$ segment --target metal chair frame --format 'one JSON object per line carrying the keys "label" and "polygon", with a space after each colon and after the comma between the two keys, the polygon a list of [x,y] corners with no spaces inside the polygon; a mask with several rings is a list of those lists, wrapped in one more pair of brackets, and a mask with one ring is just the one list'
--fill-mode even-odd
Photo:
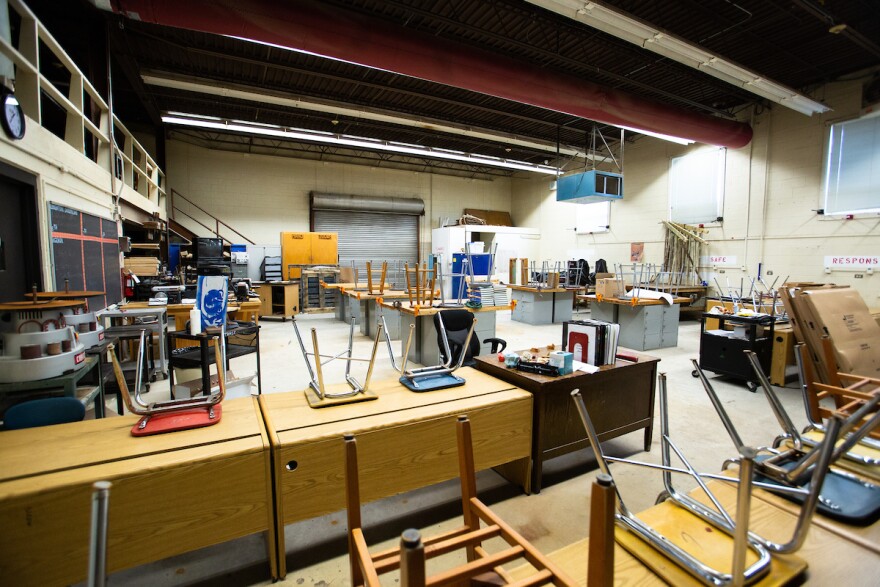
{"label": "metal chair frame", "polygon": [[397,366],[393,353],[391,340],[388,334],[384,316],[379,320],[379,328],[380,332],[384,330],[390,359],[393,368],[417,388],[419,378],[435,377],[441,375],[450,375],[462,366],[477,322],[475,317],[472,323],[457,361],[454,363],[445,327],[442,320],[442,316],[438,316],[441,337],[447,359],[446,363],[407,370],[408,358],[414,334],[415,326],[411,324],[402,360],[401,368]]}
{"label": "metal chair frame", "polygon": [[112,343],[108,348],[115,376],[124,401],[129,411],[137,415],[144,416],[138,425],[138,429],[144,429],[152,416],[200,408],[206,408],[211,419],[215,417],[213,407],[223,401],[226,393],[225,368],[225,325],[221,329],[221,335],[215,347],[215,360],[218,370],[218,391],[205,396],[201,396],[194,398],[184,398],[162,402],[147,403],[141,398],[140,391],[143,381],[142,367],[146,333],[146,329],[142,330],[139,336],[134,396],[130,392],[121,365],[116,357]]}
{"label": "metal chair frame", "polygon": [[[371,355],[369,359],[356,358],[352,356],[353,350],[354,333],[356,322],[355,318],[351,318],[348,346],[346,350],[331,356],[320,354],[316,328],[311,328],[311,334],[313,345],[313,352],[308,352],[303,342],[297,323],[296,317],[292,316],[293,327],[305,361],[310,377],[309,386],[317,396],[319,400],[346,398],[368,393],[380,338],[385,328],[384,322],[379,324],[372,349]],[[331,393],[326,390],[322,366],[338,359],[346,361],[345,380],[350,387],[349,391],[344,391]],[[366,378],[363,385],[350,374],[351,363],[355,361],[368,363]],[[315,359],[315,365],[313,369],[309,356]],[[323,363],[321,359],[327,359]]]}
{"label": "metal chair frame", "polygon": [[[806,345],[801,343],[795,346],[795,356],[799,385],[802,394],[808,425],[802,430],[801,434],[805,434],[814,431],[826,433],[826,428],[822,421],[815,421],[810,399],[812,392],[807,370],[809,364],[805,358]],[[817,441],[793,432],[783,426],[784,432],[774,440],[773,447],[777,448],[786,440],[790,439],[797,447],[798,443],[803,446],[814,447]],[[880,459],[854,453],[850,450],[844,453],[842,458],[862,465],[875,466],[880,465]],[[868,437],[862,437],[856,444],[875,450],[880,450],[880,440]],[[849,429],[841,432],[842,437],[848,437]]]}

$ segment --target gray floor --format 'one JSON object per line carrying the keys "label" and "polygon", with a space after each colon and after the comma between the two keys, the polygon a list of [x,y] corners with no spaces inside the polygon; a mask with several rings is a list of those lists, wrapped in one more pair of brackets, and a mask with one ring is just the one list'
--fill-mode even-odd
{"label": "gray floor", "polygon": [[[478,492],[497,513],[545,553],[587,536],[589,517],[589,487],[596,474],[594,459],[585,451],[550,461],[545,467],[544,489],[537,495],[524,496],[490,470],[478,474]],[[672,438],[699,471],[716,472],[734,449],[698,380],[691,376],[691,360],[699,355],[699,322],[686,320],[680,325],[679,347],[649,351],[662,359],[660,370],[668,375]],[[131,585],[268,585],[264,537],[255,535],[120,573],[110,577],[112,583]],[[429,534],[456,526],[461,521],[457,480],[371,503],[364,507],[364,525],[370,546],[392,545],[404,528],[417,527]],[[349,584],[344,511],[286,527],[288,571],[286,582],[297,585],[338,586]],[[290,323],[264,321],[261,333],[263,394],[304,389],[309,379]],[[762,393],[750,393],[744,384],[709,376],[746,443],[756,446],[769,444],[779,428]],[[651,506],[662,487],[656,471],[617,464],[613,472],[626,504],[635,512]],[[497,334],[514,349],[561,342],[561,325],[532,326],[510,321],[510,311],[498,314]],[[317,329],[322,352],[340,352],[347,345],[348,327],[334,319],[332,313],[299,317],[303,337],[308,340],[311,327]],[[659,425],[655,427],[653,451],[642,452],[642,432],[636,432],[605,444],[606,453],[659,463]],[[805,423],[801,400],[793,382],[778,392],[798,427]],[[231,366],[236,375],[244,375],[255,372],[255,360],[253,356],[236,359]],[[373,342],[355,332],[355,356],[368,356]],[[394,376],[386,354],[382,353],[373,376],[378,378]],[[149,394],[159,400],[167,391],[167,382],[156,382]],[[684,478],[680,486],[689,489],[694,485]],[[341,364],[329,377],[341,373]],[[204,497],[210,500],[210,487]]]}

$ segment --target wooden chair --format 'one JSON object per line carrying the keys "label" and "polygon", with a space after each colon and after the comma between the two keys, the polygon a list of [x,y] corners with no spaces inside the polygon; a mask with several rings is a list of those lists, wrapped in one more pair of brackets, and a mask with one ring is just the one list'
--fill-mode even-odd
{"label": "wooden chair", "polygon": [[[373,554],[369,552],[361,525],[359,483],[356,442],[353,435],[345,435],[346,493],[350,563],[353,586],[379,587],[379,575],[400,569],[400,587],[419,587],[430,585],[506,585],[511,583],[501,565],[523,558],[537,570],[525,581],[518,581],[517,585],[543,585],[572,586],[576,584],[520,535],[483,504],[476,495],[476,487],[470,423],[466,416],[459,416],[457,427],[458,448],[464,525],[456,529],[424,539],[417,530],[410,529],[403,532],[400,547]],[[425,570],[426,559],[466,549],[467,563],[428,577]],[[502,537],[510,547],[495,553],[488,553],[481,543],[495,537]]]}

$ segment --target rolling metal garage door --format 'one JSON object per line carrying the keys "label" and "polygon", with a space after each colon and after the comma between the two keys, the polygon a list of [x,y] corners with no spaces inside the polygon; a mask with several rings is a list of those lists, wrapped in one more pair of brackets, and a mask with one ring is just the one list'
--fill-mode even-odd
{"label": "rolling metal garage door", "polygon": [[389,262],[389,273],[394,272],[396,262],[414,264],[418,262],[419,217],[424,207],[422,200],[393,198],[374,198],[312,193],[312,207],[315,232],[337,232],[338,236],[340,265],[349,268],[353,260],[363,280],[367,260],[373,262],[375,271],[383,259]]}

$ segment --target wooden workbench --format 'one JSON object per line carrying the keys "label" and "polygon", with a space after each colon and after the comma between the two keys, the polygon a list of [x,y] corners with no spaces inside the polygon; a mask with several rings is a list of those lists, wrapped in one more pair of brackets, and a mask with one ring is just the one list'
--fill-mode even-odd
{"label": "wooden workbench", "polygon": [[[365,288],[355,289],[341,289],[344,299],[343,303],[348,306],[347,316],[349,321],[353,318],[359,323],[361,333],[371,338],[375,336],[379,315],[385,316],[390,338],[395,340],[400,338],[400,314],[396,312],[384,312],[378,303],[383,300],[406,300],[410,296],[406,291],[396,290],[385,290],[383,294],[374,293],[370,294]],[[374,292],[378,291],[374,287]]]}
{"label": "wooden workbench", "polygon": [[[150,309],[165,308],[168,316],[174,318],[174,329],[178,331],[184,331],[186,328],[186,324],[189,319],[189,312],[194,308],[194,304],[189,303],[185,304],[168,304],[164,306],[152,306],[145,302],[130,302],[120,306],[120,310],[141,309]],[[230,319],[251,322],[256,321],[258,324],[261,304],[259,300],[249,300],[244,302],[230,303],[227,307],[227,313]]]}
{"label": "wooden workbench", "polygon": [[543,461],[590,447],[570,393],[579,388],[594,421],[600,440],[606,441],[644,428],[644,450],[649,451],[652,439],[655,387],[659,358],[624,349],[620,350],[636,357],[636,363],[619,359],[612,365],[602,366],[598,372],[591,374],[579,371],[566,375],[554,377],[524,372],[508,367],[493,354],[476,356],[476,368],[528,391],[534,395],[533,414],[532,469],[531,490],[537,494],[542,488]]}
{"label": "wooden workbench", "polygon": [[620,325],[619,344],[628,348],[644,350],[677,346],[678,328],[680,312],[680,304],[689,302],[690,298],[674,297],[671,305],[664,300],[643,298],[632,299],[628,298],[600,298],[596,295],[580,296],[578,297],[591,302],[591,318]]}
{"label": "wooden workbench", "polygon": [[110,573],[266,530],[270,571],[277,576],[269,444],[256,399],[251,397],[224,401],[221,422],[210,427],[139,438],[132,437],[129,431],[139,418],[128,416],[3,432],[0,448],[0,582],[7,585],[50,585],[78,583],[87,579],[92,483],[101,480],[111,481],[107,569]]}
{"label": "wooden workbench", "polygon": [[262,395],[260,401],[272,445],[275,476],[281,578],[285,573],[284,525],[344,509],[344,468],[343,433],[355,433],[358,443],[361,499],[366,502],[458,477],[455,421],[459,414],[467,414],[472,423],[476,470],[507,464],[500,473],[527,489],[531,431],[532,398],[529,393],[470,368],[464,368],[455,372],[467,381],[464,386],[424,393],[413,393],[394,379],[374,383],[371,387],[379,400],[311,410],[301,391]]}
{"label": "wooden workbench", "polygon": [[379,305],[388,320],[393,312],[398,312],[400,323],[401,355],[405,352],[406,343],[411,325],[415,327],[412,344],[410,350],[409,360],[424,365],[437,365],[441,363],[440,350],[437,341],[437,334],[433,322],[433,316],[442,310],[455,309],[462,309],[478,314],[473,336],[478,338],[480,342],[480,354],[485,354],[491,351],[491,346],[481,341],[496,337],[496,311],[511,310],[513,306],[486,306],[476,309],[464,306],[456,308],[445,308],[410,306],[405,302],[398,306],[383,301]]}
{"label": "wooden workbench", "polygon": [[534,325],[539,325],[565,322],[572,319],[574,300],[576,289],[570,289],[562,287],[554,288],[543,288],[515,285],[509,285],[514,303],[511,319],[516,321]]}

